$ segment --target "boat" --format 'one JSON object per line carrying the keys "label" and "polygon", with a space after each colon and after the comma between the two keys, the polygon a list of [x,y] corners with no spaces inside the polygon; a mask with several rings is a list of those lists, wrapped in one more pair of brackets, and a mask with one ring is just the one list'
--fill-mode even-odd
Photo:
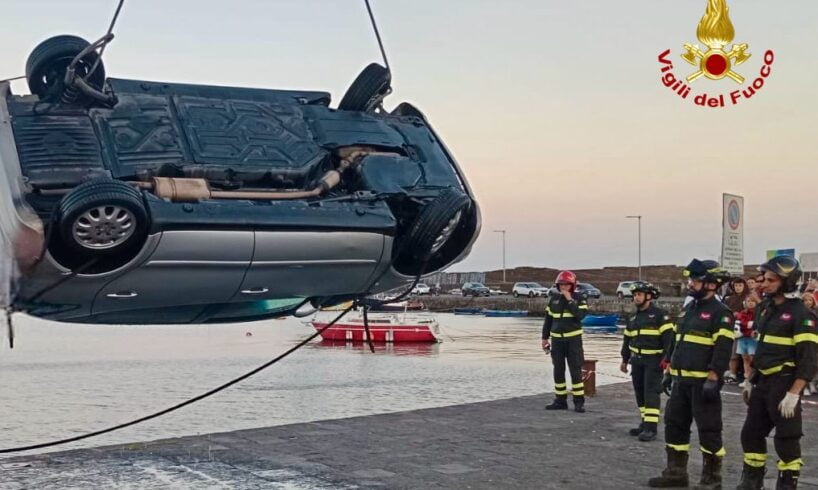
{"label": "boat", "polygon": [[394,312],[417,311],[421,311],[425,309],[424,305],[421,301],[411,300],[404,300],[404,301],[385,303],[375,305],[370,307],[370,311],[385,312]]}
{"label": "boat", "polygon": [[616,327],[619,320],[619,314],[611,314],[595,315],[589,314],[584,317],[581,323],[582,323],[583,327]]}
{"label": "boat", "polygon": [[582,326],[583,333],[594,334],[615,334],[618,330],[616,325],[611,326]]}
{"label": "boat", "polygon": [[[403,342],[426,342],[433,343],[440,342],[439,336],[439,325],[433,317],[429,316],[385,315],[387,316],[370,315],[368,319],[370,334],[373,342],[380,343]],[[312,321],[311,323],[324,340],[330,340],[354,342],[365,342],[366,338],[363,317],[342,320],[326,329],[328,322]]]}
{"label": "boat", "polygon": [[484,315],[484,309],[479,307],[461,307],[452,309],[455,315]]}
{"label": "boat", "polygon": [[528,316],[528,310],[485,310],[483,314],[487,317],[524,317]]}

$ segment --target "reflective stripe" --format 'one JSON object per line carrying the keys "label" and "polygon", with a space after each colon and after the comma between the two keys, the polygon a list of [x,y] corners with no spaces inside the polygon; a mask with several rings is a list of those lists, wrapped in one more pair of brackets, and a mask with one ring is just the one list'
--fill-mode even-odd
{"label": "reflective stripe", "polygon": [[584,383],[582,382],[578,382],[580,383],[576,383],[572,384],[572,388],[575,389],[582,388],[584,387]]}
{"label": "reflective stripe", "polygon": [[586,310],[588,309],[588,305],[580,305],[579,304],[578,309],[586,309]]}
{"label": "reflective stripe", "polygon": [[768,375],[777,373],[781,371],[786,367],[794,367],[797,365],[793,362],[789,361],[780,365],[765,369],[758,369],[764,375]]}
{"label": "reflective stripe", "polygon": [[744,462],[750,466],[757,467],[764,467],[767,457],[767,453],[744,453]]}
{"label": "reflective stripe", "polygon": [[677,445],[671,444],[667,444],[667,448],[668,447],[676,451],[685,452],[689,451],[690,447],[690,446],[689,442],[688,444]]}
{"label": "reflective stripe", "polygon": [[644,413],[646,409],[645,407],[641,406],[639,408],[640,413]]}
{"label": "reflective stripe", "polygon": [[582,330],[580,327],[580,329],[568,332],[562,333],[557,333],[553,332],[552,331],[551,336],[555,338],[567,338],[577,336],[582,334]]}
{"label": "reflective stripe", "polygon": [[809,333],[805,333],[801,334],[794,335],[794,341],[796,344],[802,342],[811,342],[818,343],[818,335]]}
{"label": "reflective stripe", "polygon": [[643,417],[644,421],[644,422],[653,423],[658,423],[659,421],[659,416],[655,416],[647,415]]}
{"label": "reflective stripe", "polygon": [[567,389],[555,389],[554,393],[557,395],[567,395],[568,393]]}
{"label": "reflective stripe", "polygon": [[659,327],[659,332],[662,333],[663,333],[668,330],[672,330],[674,329],[674,325],[671,323],[667,323]]}
{"label": "reflective stripe", "polygon": [[767,334],[762,337],[761,342],[766,343],[785,346],[791,346],[795,345],[795,340],[790,337],[776,336]]}
{"label": "reflective stripe", "polygon": [[779,460],[777,464],[779,471],[800,471],[802,464],[803,466],[803,461],[801,458],[786,463],[780,460]]}
{"label": "reflective stripe", "polygon": [[[687,342],[699,344],[708,346],[712,346],[716,343],[713,338],[706,337],[702,337],[694,335],[688,333],[684,337],[684,341]],[[677,341],[681,341],[681,336],[677,334]]]}
{"label": "reflective stripe", "polygon": [[714,455],[720,457],[722,457],[726,455],[726,451],[724,447],[718,450],[715,454],[712,452],[703,447],[700,447],[701,452],[708,454]]}
{"label": "reflective stripe", "polygon": [[707,371],[693,371],[673,369],[670,369],[671,375],[684,377],[701,378],[705,378],[709,375]]}
{"label": "reflective stripe", "polygon": [[722,328],[712,336],[712,340],[715,341],[721,336],[727,338],[731,340],[733,340],[734,336],[734,332],[730,330]]}
{"label": "reflective stripe", "polygon": [[664,351],[661,349],[640,349],[629,345],[629,349],[633,352],[639,354],[648,354],[646,355],[655,354],[660,354]]}
{"label": "reflective stripe", "polygon": [[584,390],[573,390],[572,393],[573,396],[584,396]]}
{"label": "reflective stripe", "polygon": [[637,332],[635,331],[625,329],[624,334],[627,337],[635,337],[637,336]]}
{"label": "reflective stripe", "polygon": [[658,408],[645,408],[645,414],[650,415],[659,415],[660,413],[660,409]]}
{"label": "reflective stripe", "polygon": [[559,313],[555,313],[549,310],[548,313],[552,318],[560,319],[561,318],[574,318],[574,316],[572,313],[568,312]]}
{"label": "reflective stripe", "polygon": [[657,336],[661,335],[660,331],[656,329],[647,329],[645,330],[640,330],[639,333],[641,335],[653,336]]}
{"label": "reflective stripe", "polygon": [[564,383],[555,383],[555,388],[564,388],[568,385],[567,384],[563,382]]}

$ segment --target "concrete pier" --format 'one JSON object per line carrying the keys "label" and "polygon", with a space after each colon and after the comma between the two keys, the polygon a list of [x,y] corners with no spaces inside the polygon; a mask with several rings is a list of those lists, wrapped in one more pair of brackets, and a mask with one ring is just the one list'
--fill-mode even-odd
{"label": "concrete pier", "polygon": [[[644,487],[646,480],[660,471],[664,462],[664,443],[660,440],[644,444],[626,434],[639,421],[629,383],[601,387],[596,397],[588,400],[588,413],[546,412],[542,408],[553,396],[548,394],[447,407],[214,434],[19,457],[0,460],[0,490],[64,488],[128,488],[151,489],[177,488],[306,489],[342,488],[551,489],[619,489]],[[724,488],[733,488],[739,479],[742,455],[739,436],[746,409],[736,388],[728,387],[724,391],[725,446],[727,450]],[[804,473],[800,486],[807,489],[818,485],[818,408],[805,406]],[[691,456],[691,476],[697,482],[702,462],[697,450]],[[768,488],[773,487],[775,453],[769,441]],[[698,448],[694,428],[692,447]]]}

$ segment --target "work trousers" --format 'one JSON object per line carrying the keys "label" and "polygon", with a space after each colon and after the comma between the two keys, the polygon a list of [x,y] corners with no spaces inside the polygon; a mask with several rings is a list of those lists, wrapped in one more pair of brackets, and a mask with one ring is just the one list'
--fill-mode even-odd
{"label": "work trousers", "polygon": [[774,446],[779,459],[777,468],[782,471],[790,470],[799,472],[802,465],[800,439],[802,435],[802,419],[801,402],[797,405],[794,417],[786,420],[781,416],[778,406],[793,383],[795,378],[790,371],[769,376],[759,375],[759,379],[751,394],[746,418],[741,434],[741,439],[745,463],[754,467],[764,467],[767,456],[766,438],[775,427]]}
{"label": "work trousers", "polygon": [[[584,384],[582,378],[582,366],[584,358],[581,335],[565,339],[552,339],[551,354],[553,365],[553,372],[555,389],[555,393],[558,399],[565,399],[570,391],[573,396],[575,401],[579,399],[584,399]],[[571,390],[568,389],[565,375],[566,363],[567,363],[571,378]]]}
{"label": "work trousers", "polygon": [[660,366],[661,356],[657,355],[633,355],[630,360],[632,381],[637,404],[639,408],[642,424],[645,429],[656,431],[658,425],[660,413],[660,402],[661,384],[663,373]]}
{"label": "work trousers", "polygon": [[702,396],[702,390],[705,378],[694,379],[682,377],[675,377],[671,394],[665,408],[665,440],[668,447],[677,451],[690,451],[690,431],[691,423],[695,420],[699,434],[700,448],[703,453],[724,456],[725,452],[722,441],[722,407],[720,394],[716,401],[705,401]]}

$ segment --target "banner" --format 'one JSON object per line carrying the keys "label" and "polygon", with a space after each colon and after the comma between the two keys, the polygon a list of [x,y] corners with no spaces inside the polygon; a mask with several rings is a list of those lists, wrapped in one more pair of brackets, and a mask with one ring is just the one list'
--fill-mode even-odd
{"label": "banner", "polygon": [[732,274],[737,275],[743,275],[744,271],[743,237],[744,209],[743,197],[729,194],[723,194],[723,229],[721,258],[723,267]]}

